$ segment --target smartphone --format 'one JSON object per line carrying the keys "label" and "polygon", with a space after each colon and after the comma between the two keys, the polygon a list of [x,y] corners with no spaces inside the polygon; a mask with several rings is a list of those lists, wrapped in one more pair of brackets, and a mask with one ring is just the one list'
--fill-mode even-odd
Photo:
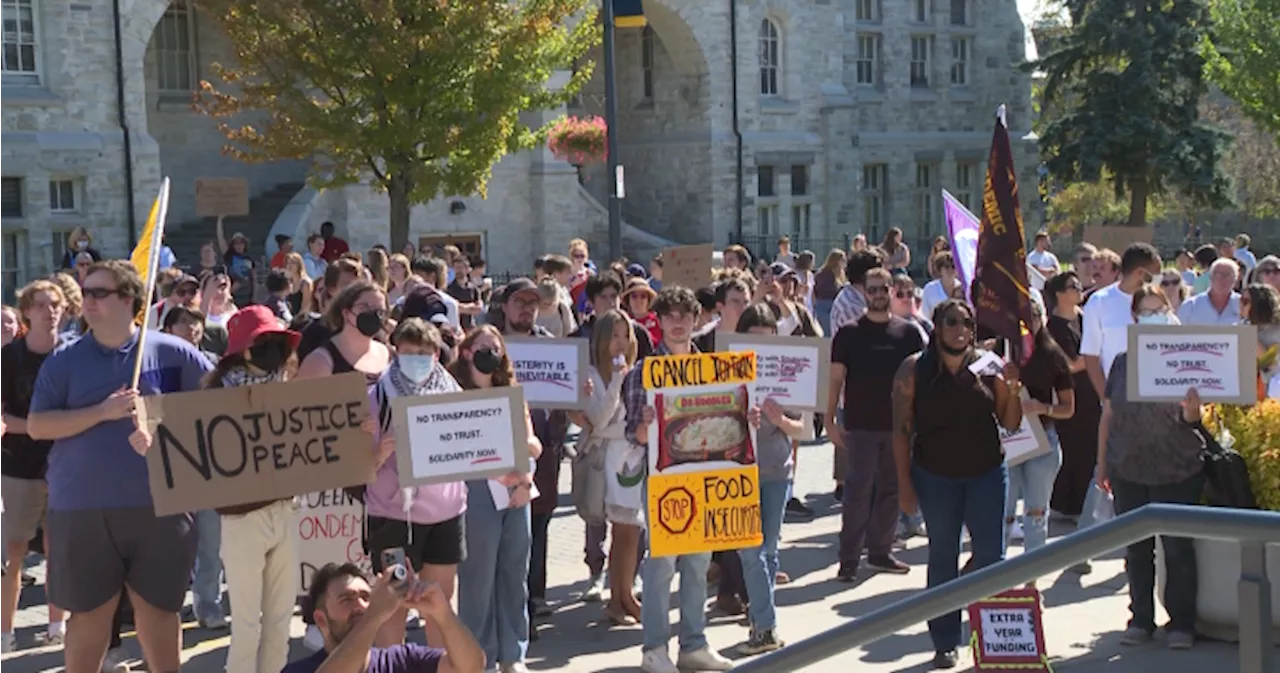
{"label": "smartphone", "polygon": [[391,569],[397,590],[402,591],[407,588],[407,581],[409,578],[408,568],[405,553],[403,548],[388,548],[381,552],[382,565],[384,569]]}

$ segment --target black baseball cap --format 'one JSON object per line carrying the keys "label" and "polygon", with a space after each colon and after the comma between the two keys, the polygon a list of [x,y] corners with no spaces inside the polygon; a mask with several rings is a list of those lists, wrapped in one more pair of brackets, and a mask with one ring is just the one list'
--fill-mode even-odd
{"label": "black baseball cap", "polygon": [[447,306],[440,296],[437,290],[428,286],[417,286],[404,299],[401,310],[401,320],[417,317],[430,322],[437,316],[447,316]]}
{"label": "black baseball cap", "polygon": [[522,277],[511,280],[504,288],[502,294],[502,300],[504,303],[511,298],[521,293],[529,293],[538,294],[537,285],[529,278]]}

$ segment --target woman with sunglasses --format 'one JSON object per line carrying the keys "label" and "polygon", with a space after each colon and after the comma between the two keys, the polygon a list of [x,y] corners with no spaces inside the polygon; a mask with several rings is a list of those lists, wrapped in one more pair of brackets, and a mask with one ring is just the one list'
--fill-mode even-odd
{"label": "woman with sunglasses", "polygon": [[1185,283],[1182,275],[1177,269],[1170,268],[1163,270],[1160,282],[1161,287],[1169,300],[1176,315],[1178,309],[1189,294],[1190,288]]}
{"label": "woman with sunglasses", "polygon": [[[1067,417],[1053,420],[1062,451],[1062,463],[1055,481],[1050,504],[1053,511],[1071,518],[1080,517],[1085,511],[1085,500],[1090,490],[1097,453],[1098,440],[1097,429],[1100,416],[1100,400],[1089,379],[1081,353],[1083,312],[1081,308],[1084,286],[1076,271],[1070,269],[1047,280],[1043,294],[1048,314],[1046,328],[1057,346],[1068,359],[1075,399],[1074,413]],[[1077,570],[1085,570],[1083,563]]]}
{"label": "woman with sunglasses", "polygon": [[[487,661],[501,673],[528,673],[525,660],[530,634],[529,588],[528,581],[532,544],[530,501],[533,495],[533,477],[531,473],[513,472],[497,480],[472,480],[467,482],[466,529],[466,554],[458,568],[458,615],[484,649]],[[483,325],[472,330],[458,346],[458,356],[448,368],[464,391],[516,385],[514,370],[500,332],[494,325]],[[531,463],[541,455],[542,449],[526,407],[525,419]],[[501,493],[502,503],[494,498]]]}
{"label": "woman with sunglasses", "polygon": [[[924,351],[906,358],[894,379],[892,441],[898,476],[900,509],[905,512],[922,511],[927,528],[929,558],[927,587],[937,587],[958,577],[962,526],[970,532],[974,570],[999,562],[1005,556],[1003,527],[1007,478],[999,428],[1016,432],[1022,421],[1020,369],[1009,361],[998,375],[976,374],[969,368],[981,355],[975,347],[975,320],[971,306],[954,298],[939,305],[934,313],[935,334]],[[953,668],[957,663],[957,649],[961,643],[961,618],[958,610],[929,621],[928,627],[935,651],[934,668]]]}
{"label": "woman with sunglasses", "polygon": [[[1260,355],[1274,346],[1280,345],[1280,292],[1269,285],[1255,282],[1247,286],[1241,294],[1240,301],[1240,312],[1243,322],[1257,327]],[[1268,381],[1280,370],[1280,366],[1274,363],[1262,373],[1264,381]]]}
{"label": "woman with sunglasses", "polygon": [[206,315],[204,339],[202,345],[202,349],[221,355],[226,348],[228,339],[227,324],[230,318],[238,310],[231,293],[232,281],[226,274],[225,267],[217,266],[203,276],[200,289],[201,303],[201,311]]}

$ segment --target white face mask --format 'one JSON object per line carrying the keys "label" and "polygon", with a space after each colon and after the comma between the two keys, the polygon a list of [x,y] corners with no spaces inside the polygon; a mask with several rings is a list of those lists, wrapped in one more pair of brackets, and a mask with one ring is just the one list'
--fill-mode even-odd
{"label": "white face mask", "polygon": [[1171,313],[1166,311],[1152,314],[1139,315],[1137,319],[1137,324],[1162,325],[1175,325],[1180,324],[1176,317]]}
{"label": "white face mask", "polygon": [[77,249],[82,250],[86,250],[89,246],[89,241],[83,240],[84,239],[77,241],[76,245]]}

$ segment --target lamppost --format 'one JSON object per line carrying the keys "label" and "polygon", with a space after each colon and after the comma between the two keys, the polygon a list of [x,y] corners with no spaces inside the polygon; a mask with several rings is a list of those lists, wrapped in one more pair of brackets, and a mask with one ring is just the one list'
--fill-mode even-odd
{"label": "lamppost", "polygon": [[623,170],[619,162],[617,136],[617,96],[615,58],[615,21],[614,0],[603,0],[603,42],[602,46],[604,65],[606,139],[607,167],[609,184],[608,208],[609,242],[610,259],[616,260],[622,256],[622,240],[621,199],[625,194],[623,182]]}

